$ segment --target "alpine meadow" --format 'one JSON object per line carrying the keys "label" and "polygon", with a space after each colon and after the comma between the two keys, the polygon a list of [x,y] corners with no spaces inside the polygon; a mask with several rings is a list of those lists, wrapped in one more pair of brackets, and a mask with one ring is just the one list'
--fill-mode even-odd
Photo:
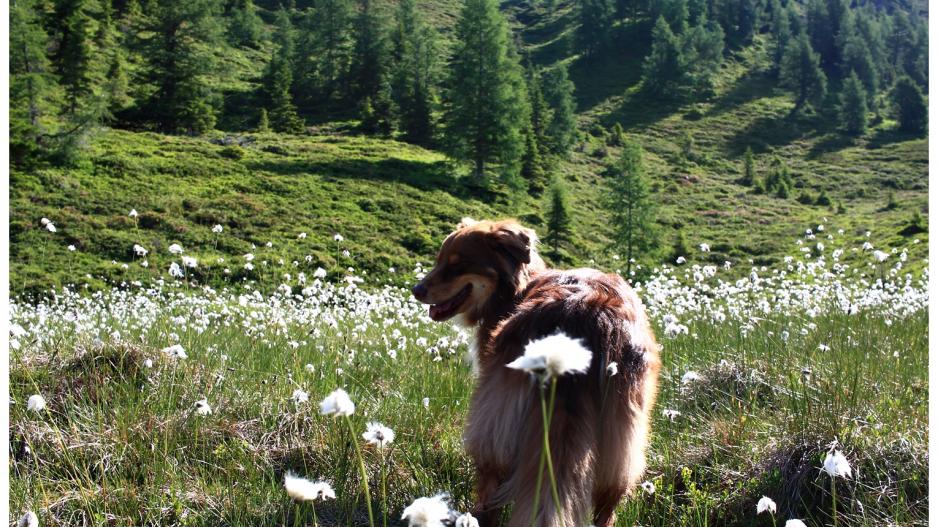
{"label": "alpine meadow", "polygon": [[[616,508],[616,526],[915,526],[928,524],[928,245],[928,2],[917,0],[12,0],[9,4],[9,427],[10,526],[475,526],[477,472],[463,439],[477,375],[475,329],[434,321],[410,289],[432,271],[441,243],[465,219],[515,219],[540,235],[536,250],[551,268],[597,268],[626,278],[645,306],[662,360],[643,475]],[[552,453],[546,431],[537,486],[559,504]],[[587,360],[573,375],[629,375],[616,361],[592,371]],[[548,383],[532,406],[549,425]],[[508,507],[500,525],[521,525]]]}

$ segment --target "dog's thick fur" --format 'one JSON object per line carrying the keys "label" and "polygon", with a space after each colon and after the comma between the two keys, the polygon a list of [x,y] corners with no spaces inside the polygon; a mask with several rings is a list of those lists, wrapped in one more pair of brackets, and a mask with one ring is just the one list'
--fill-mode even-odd
{"label": "dog's thick fur", "polygon": [[[535,233],[514,221],[476,222],[467,219],[444,241],[434,268],[414,289],[415,297],[431,306],[431,316],[438,321],[458,316],[463,323],[477,328],[476,357],[478,377],[465,430],[465,446],[477,465],[477,504],[474,511],[483,527],[495,526],[505,505],[513,504],[509,526],[528,526],[536,513],[538,526],[612,526],[617,503],[632,489],[644,471],[650,412],[655,400],[660,363],[658,348],[640,299],[618,275],[586,269],[568,271],[548,270],[537,254]],[[537,512],[532,510],[542,443],[543,426],[537,382],[529,375],[504,366],[522,354],[528,342],[560,331],[583,342],[594,354],[588,373],[561,377],[549,435],[562,512],[558,518],[545,473]],[[618,375],[609,376],[605,368],[614,361],[618,366]]]}

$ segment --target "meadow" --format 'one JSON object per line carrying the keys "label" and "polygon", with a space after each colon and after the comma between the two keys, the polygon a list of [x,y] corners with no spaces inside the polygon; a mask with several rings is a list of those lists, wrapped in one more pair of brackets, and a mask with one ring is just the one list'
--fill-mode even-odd
{"label": "meadow", "polygon": [[[234,285],[202,286],[187,252],[168,252],[155,280],[116,282],[102,289],[62,288],[38,301],[11,304],[11,520],[32,509],[43,525],[368,525],[357,452],[361,451],[376,522],[400,526],[402,510],[418,497],[445,493],[450,508],[465,512],[472,504],[473,469],[461,446],[461,431],[474,378],[466,355],[471,333],[451,325],[433,323],[405,289],[427,270],[421,264],[365,274],[336,264],[327,271],[313,261],[263,262],[261,249],[226,262],[234,270],[256,265],[264,270]],[[701,245],[675,263],[652,268],[647,279],[635,284],[655,324],[664,363],[644,483],[620,507],[618,525],[783,525],[791,518],[813,525],[925,525],[928,511],[927,262],[913,262],[907,250],[857,243],[835,225],[819,225],[787,244],[788,255],[772,268],[743,263],[709,264],[709,246]],[[296,504],[284,492],[286,473],[329,482],[336,498]],[[357,407],[349,421],[320,413],[319,402],[338,387],[346,390]],[[381,449],[361,438],[369,422],[381,422],[396,433],[393,442]],[[821,470],[827,453],[842,451],[852,469],[848,477],[833,477]],[[764,495],[775,501],[777,511],[757,514],[757,503]]]}

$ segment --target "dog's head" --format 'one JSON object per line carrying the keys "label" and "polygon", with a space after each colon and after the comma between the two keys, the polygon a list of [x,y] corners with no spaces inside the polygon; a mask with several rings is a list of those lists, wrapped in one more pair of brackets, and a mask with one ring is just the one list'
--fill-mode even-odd
{"label": "dog's head", "polygon": [[429,314],[433,320],[443,321],[461,314],[464,324],[473,325],[501,303],[511,301],[520,290],[524,288],[533,273],[545,267],[536,250],[537,237],[533,230],[524,227],[514,220],[496,221],[475,221],[465,217],[455,231],[446,238],[438,254],[434,268],[413,288],[413,294],[419,301],[430,305]]}

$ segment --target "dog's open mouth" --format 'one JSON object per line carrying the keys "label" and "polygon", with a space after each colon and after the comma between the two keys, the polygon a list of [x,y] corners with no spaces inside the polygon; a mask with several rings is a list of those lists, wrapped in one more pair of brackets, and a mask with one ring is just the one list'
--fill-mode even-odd
{"label": "dog's open mouth", "polygon": [[454,296],[443,302],[429,306],[429,316],[435,321],[442,321],[446,320],[454,315],[469,296],[473,285],[469,283]]}

